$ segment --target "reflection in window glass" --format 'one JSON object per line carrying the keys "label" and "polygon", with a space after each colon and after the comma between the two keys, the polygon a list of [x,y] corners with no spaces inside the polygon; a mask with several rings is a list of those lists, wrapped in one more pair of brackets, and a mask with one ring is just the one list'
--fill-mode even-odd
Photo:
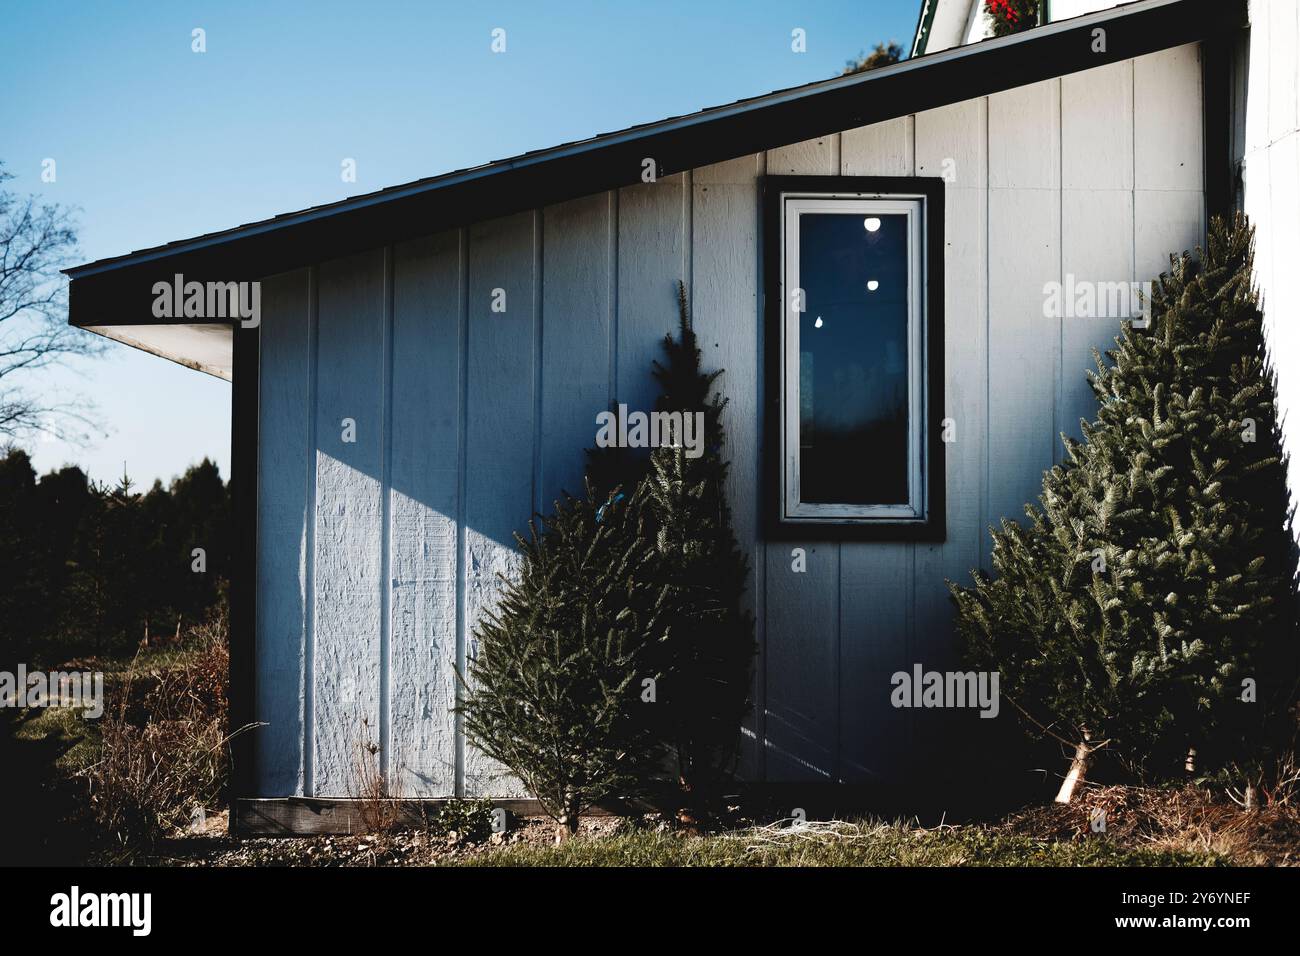
{"label": "reflection in window glass", "polygon": [[799,218],[799,275],[805,307],[799,326],[799,420],[800,500],[808,503],[895,504],[908,502],[908,221],[904,214],[803,213]]}

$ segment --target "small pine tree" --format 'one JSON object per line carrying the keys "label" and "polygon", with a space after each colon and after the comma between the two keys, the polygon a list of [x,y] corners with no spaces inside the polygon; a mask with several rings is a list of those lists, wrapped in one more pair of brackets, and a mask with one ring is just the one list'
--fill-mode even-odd
{"label": "small pine tree", "polygon": [[725,492],[727,470],[722,414],[727,402],[713,388],[722,371],[701,372],[701,354],[691,324],[684,284],[678,284],[679,335],[664,337],[666,363],[655,362],[653,374],[662,391],[655,411],[689,415],[703,424],[691,437],[691,448],[678,435],[675,445],[654,448],[638,500],[649,519],[646,525],[653,533],[657,579],[669,587],[671,598],[665,638],[661,644],[663,679],[660,683],[660,730],[676,758],[686,818],[712,808],[731,772],[738,749],[741,722],[749,707],[752,660],[755,652],[753,616],[742,606],[749,563],[737,545]]}
{"label": "small pine tree", "polygon": [[469,669],[461,712],[466,734],[478,748],[510,768],[557,823],[556,842],[577,830],[581,812],[600,801],[638,795],[648,768],[662,759],[661,746],[638,713],[644,680],[657,678],[652,651],[663,632],[664,593],[639,572],[649,560],[648,539],[635,528],[640,519],[629,499],[610,500],[599,507],[589,487],[587,498],[556,502],[554,514],[530,523],[530,538],[515,535],[524,559],[517,580],[505,581],[500,603],[475,629],[479,650]]}
{"label": "small pine tree", "polygon": [[1195,751],[1196,770],[1214,770],[1263,753],[1274,729],[1286,736],[1286,715],[1295,698],[1296,568],[1273,374],[1267,362],[1258,297],[1252,281],[1253,231],[1240,215],[1233,225],[1214,220],[1203,252],[1171,258],[1171,271],[1157,282],[1145,331],[1126,323],[1107,364],[1094,352],[1099,372],[1088,375],[1100,405],[1097,421],[1083,424],[1084,442],[1065,439],[1069,460],[1045,473],[1040,508],[1026,506],[1027,527],[1005,519],[993,534],[995,579],[977,573],[973,588],[950,585],[958,610],[958,628],[974,666],[1000,671],[1002,690],[1035,730],[1045,731],[1074,746],[1074,761],[1057,800],[1067,802],[1097,749],[1104,747],[1132,772],[1167,779],[1180,777]]}

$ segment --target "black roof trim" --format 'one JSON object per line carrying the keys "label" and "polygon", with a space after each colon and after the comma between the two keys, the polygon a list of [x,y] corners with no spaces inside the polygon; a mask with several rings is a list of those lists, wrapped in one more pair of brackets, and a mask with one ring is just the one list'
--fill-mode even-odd
{"label": "black roof trim", "polygon": [[[255,279],[382,245],[640,182],[644,158],[654,158],[660,178],[693,168],[882,121],[1196,41],[1241,24],[1245,0],[1144,0],[1007,37],[947,50],[869,72],[835,78],[476,167],[70,269],[70,322],[75,325],[139,324],[150,321],[153,283],[183,273],[187,281],[231,281]],[[1106,52],[1093,53],[1092,30],[1106,29]]]}

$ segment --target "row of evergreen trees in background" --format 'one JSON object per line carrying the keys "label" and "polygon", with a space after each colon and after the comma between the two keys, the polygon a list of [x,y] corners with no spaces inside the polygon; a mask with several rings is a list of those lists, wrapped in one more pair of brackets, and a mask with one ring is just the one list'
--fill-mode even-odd
{"label": "row of evergreen trees in background", "polygon": [[[230,550],[230,498],[217,466],[206,459],[166,486],[157,481],[147,493],[139,493],[127,477],[110,486],[91,481],[79,468],[68,466],[38,478],[27,452],[11,447],[0,456],[0,664],[5,669],[19,662],[49,668],[76,657],[130,655],[145,636],[172,637],[180,623],[202,619],[224,598]],[[204,550],[196,572],[195,548]]]}

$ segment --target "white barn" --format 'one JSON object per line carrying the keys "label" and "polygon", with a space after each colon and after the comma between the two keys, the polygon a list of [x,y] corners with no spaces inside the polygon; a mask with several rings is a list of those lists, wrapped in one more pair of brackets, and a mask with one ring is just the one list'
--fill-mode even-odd
{"label": "white barn", "polygon": [[[391,792],[408,798],[527,798],[517,782],[467,744],[451,711],[477,619],[513,560],[512,534],[565,489],[576,491],[598,413],[615,400],[646,410],[654,401],[649,365],[675,321],[675,283],[685,281],[707,366],[724,368],[735,529],[751,560],[759,658],[740,772],[756,784],[846,787],[897,806],[922,790],[959,802],[962,762],[997,721],[890,706],[891,673],[951,668],[955,652],[946,584],[989,562],[988,526],[1021,512],[1093,403],[1083,372],[1119,330],[1119,315],[1045,315],[1045,288],[1149,281],[1202,238],[1208,216],[1243,203],[1261,224],[1261,275],[1273,304],[1295,304],[1294,274],[1278,250],[1295,250],[1297,223],[1296,0],[1249,4],[1268,35],[1247,27],[1247,4],[1230,0],[1146,0],[1121,6],[1056,0],[1050,22],[1024,34],[982,42],[978,0],[923,0],[914,58],[880,70],[823,81],[72,269],[72,322],[233,381],[234,475],[240,542],[233,592],[232,701],[235,722],[262,722],[236,750],[237,827],[247,832],[347,826],[358,746],[374,743]],[[155,283],[261,281],[260,322],[255,326],[182,315],[154,318]],[[1283,395],[1296,403],[1295,368],[1284,368]],[[842,331],[865,307],[882,318]]]}

